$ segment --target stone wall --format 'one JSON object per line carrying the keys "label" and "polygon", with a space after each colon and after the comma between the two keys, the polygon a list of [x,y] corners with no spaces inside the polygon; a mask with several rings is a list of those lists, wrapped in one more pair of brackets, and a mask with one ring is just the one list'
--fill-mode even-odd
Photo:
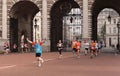
{"label": "stone wall", "polygon": [[4,39],[0,39],[0,51],[4,50],[3,49],[3,46],[5,42],[8,42],[8,40]]}

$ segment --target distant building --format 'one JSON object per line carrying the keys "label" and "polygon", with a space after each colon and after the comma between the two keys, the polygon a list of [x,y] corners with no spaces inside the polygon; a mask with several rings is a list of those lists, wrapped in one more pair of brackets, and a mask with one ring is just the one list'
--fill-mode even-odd
{"label": "distant building", "polygon": [[[41,12],[38,12],[34,18],[33,21],[33,26],[34,24],[33,29],[34,27],[33,32],[33,37],[34,39],[33,40],[35,41],[35,33],[36,35],[36,39],[40,39],[40,41],[42,37],[41,36]],[[37,21],[37,26],[35,28],[35,18]]]}
{"label": "distant building", "polygon": [[[63,30],[64,28],[63,32],[63,36],[64,34],[63,39],[64,39],[70,42],[74,41],[73,40],[73,39],[77,39],[81,40],[82,38],[82,14],[80,9],[78,8],[73,8],[70,12],[70,13],[65,16],[64,15],[63,22]],[[65,30],[65,31],[64,32],[64,30]]]}
{"label": "distant building", "polygon": [[[105,43],[107,47],[115,46],[115,48],[118,42],[118,32],[117,23],[119,19],[119,15],[118,14],[115,10],[106,8],[107,9],[105,9],[102,11],[100,13],[98,17],[98,35],[100,39],[101,40],[105,42],[103,43]],[[106,33],[105,33],[104,37],[102,37],[101,33],[103,30],[101,29],[105,28]],[[109,15],[111,19],[109,22],[108,17]]]}

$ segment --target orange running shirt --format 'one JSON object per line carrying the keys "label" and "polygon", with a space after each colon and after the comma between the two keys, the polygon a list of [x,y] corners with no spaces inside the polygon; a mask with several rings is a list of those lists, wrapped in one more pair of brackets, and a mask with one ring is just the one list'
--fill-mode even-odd
{"label": "orange running shirt", "polygon": [[96,43],[94,42],[92,43],[91,44],[91,49],[93,50],[97,49],[94,47],[96,47]]}
{"label": "orange running shirt", "polygon": [[76,49],[80,49],[80,45],[81,46],[80,42],[76,42]]}
{"label": "orange running shirt", "polygon": [[[32,42],[32,46],[34,46],[36,42]],[[38,43],[41,45],[44,43],[40,42]]]}
{"label": "orange running shirt", "polygon": [[72,47],[72,48],[76,48],[76,43],[78,42],[74,41],[73,40]]}

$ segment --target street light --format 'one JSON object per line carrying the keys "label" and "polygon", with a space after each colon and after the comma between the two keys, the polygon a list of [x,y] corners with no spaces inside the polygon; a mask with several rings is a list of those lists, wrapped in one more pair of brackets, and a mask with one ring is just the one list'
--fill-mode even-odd
{"label": "street light", "polygon": [[111,24],[111,17],[110,12],[111,12],[109,8],[109,11],[108,20]]}
{"label": "street light", "polygon": [[34,21],[35,21],[34,29],[35,27],[35,42],[36,40],[36,34],[37,24],[37,20],[36,17]]}
{"label": "street light", "polygon": [[108,20],[111,24],[111,16],[109,14],[108,19]]}
{"label": "street light", "polygon": [[119,39],[119,35],[120,23],[120,19],[117,24],[118,32],[118,41],[117,48],[119,51],[120,53],[120,46]]}

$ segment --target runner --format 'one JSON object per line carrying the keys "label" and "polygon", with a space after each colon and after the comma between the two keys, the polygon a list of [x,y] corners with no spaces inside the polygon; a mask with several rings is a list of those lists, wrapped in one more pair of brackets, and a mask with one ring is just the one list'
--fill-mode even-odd
{"label": "runner", "polygon": [[98,41],[95,41],[96,45],[95,56],[99,55],[98,54]]}
{"label": "runner", "polygon": [[79,59],[80,58],[79,53],[80,53],[81,41],[77,40],[76,45],[76,51],[77,49],[76,54]]}
{"label": "runner", "polygon": [[44,61],[41,56],[42,54],[42,46],[41,48],[42,42],[40,42],[37,40],[34,42],[30,41],[27,37],[27,41],[33,45],[35,53],[36,53],[36,58],[38,62],[38,66],[39,68]]}
{"label": "runner", "polygon": [[59,53],[59,58],[61,59],[62,56],[63,44],[61,40],[59,40],[58,44],[57,42],[57,46]]}
{"label": "runner", "polygon": [[72,44],[72,48],[73,54],[74,56],[77,51],[76,46],[77,41],[75,40],[73,40]]}
{"label": "runner", "polygon": [[90,51],[91,55],[90,58],[93,58],[93,55],[97,56],[96,55],[96,45],[95,41],[92,41],[90,45]]}
{"label": "runner", "polygon": [[5,43],[4,44],[4,52],[3,50],[4,54],[8,54],[10,51],[9,47],[9,43],[7,42]]}
{"label": "runner", "polygon": [[14,42],[13,48],[13,52],[17,52],[17,46]]}
{"label": "runner", "polygon": [[98,51],[97,51],[99,55],[102,47],[102,43],[100,42],[98,42]]}
{"label": "runner", "polygon": [[85,53],[84,51],[86,57],[87,53],[88,55],[89,45],[89,44],[86,40],[84,43]]}

